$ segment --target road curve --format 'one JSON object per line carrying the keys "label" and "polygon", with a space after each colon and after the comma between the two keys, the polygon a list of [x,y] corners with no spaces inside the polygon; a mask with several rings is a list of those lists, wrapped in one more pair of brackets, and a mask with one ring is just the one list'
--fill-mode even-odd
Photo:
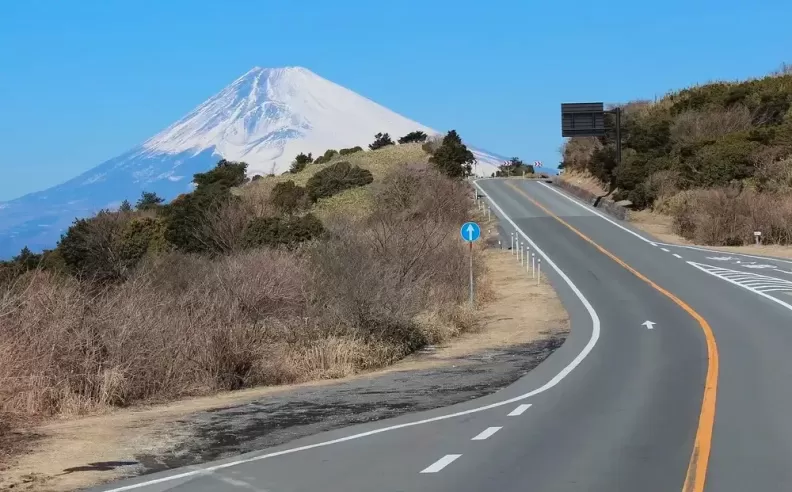
{"label": "road curve", "polygon": [[[122,481],[92,490],[188,491],[463,491],[644,491],[705,490],[715,491],[792,490],[792,428],[787,417],[792,392],[785,390],[792,368],[787,348],[792,342],[792,309],[784,290],[775,290],[776,281],[700,268],[709,252],[665,246],[539,182],[516,180],[480,180],[477,184],[500,216],[504,243],[516,231],[543,262],[543,269],[570,313],[572,332],[566,343],[538,367],[512,385],[489,396],[455,406],[319,434],[281,446],[197,467],[169,471]],[[747,269],[723,260],[707,260],[727,270],[746,271],[783,279],[784,273],[765,268]],[[714,399],[715,382],[718,389],[714,428],[708,410],[707,393]],[[721,365],[718,381],[712,381],[714,340]]]}

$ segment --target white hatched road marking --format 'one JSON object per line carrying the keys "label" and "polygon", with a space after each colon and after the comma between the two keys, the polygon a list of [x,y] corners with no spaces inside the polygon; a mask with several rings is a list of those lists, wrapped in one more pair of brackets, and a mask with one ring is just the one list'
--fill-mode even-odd
{"label": "white hatched road marking", "polygon": [[692,262],[687,262],[697,268],[718,277],[724,278],[740,285],[746,287],[762,292],[773,291],[788,291],[792,292],[792,281],[755,273],[751,272],[743,272],[720,267]]}
{"label": "white hatched road marking", "polygon": [[787,280],[754,273],[748,273],[724,268],[711,265],[697,263],[688,261],[688,264],[704,272],[750,291],[792,311],[792,305],[768,294],[771,292],[792,292],[792,281]]}

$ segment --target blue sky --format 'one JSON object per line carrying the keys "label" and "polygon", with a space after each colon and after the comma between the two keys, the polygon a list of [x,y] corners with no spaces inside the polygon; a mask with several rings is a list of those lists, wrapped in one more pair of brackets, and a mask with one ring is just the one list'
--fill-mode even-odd
{"label": "blue sky", "polygon": [[664,95],[668,90],[715,79],[735,79],[761,75],[792,59],[792,4],[789,0],[735,1],[669,0],[651,3],[631,1],[510,1],[464,2],[447,0],[384,2],[360,1],[130,0],[8,0],[0,3],[0,199],[6,200],[60,183],[137,145],[183,115],[254,66],[302,66],[439,131],[454,128],[470,143],[495,153],[558,164],[560,102],[599,100],[613,102]]}

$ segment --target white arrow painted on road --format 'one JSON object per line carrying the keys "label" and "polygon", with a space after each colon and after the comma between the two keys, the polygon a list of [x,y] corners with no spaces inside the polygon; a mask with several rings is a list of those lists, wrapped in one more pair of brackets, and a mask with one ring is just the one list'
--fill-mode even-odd
{"label": "white arrow painted on road", "polygon": [[641,324],[644,326],[648,329],[653,329],[653,328],[656,323],[648,320]]}

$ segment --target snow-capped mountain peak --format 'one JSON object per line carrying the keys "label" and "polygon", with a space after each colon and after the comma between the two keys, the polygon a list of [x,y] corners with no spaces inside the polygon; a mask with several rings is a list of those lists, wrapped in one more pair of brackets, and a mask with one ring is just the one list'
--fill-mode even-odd
{"label": "snow-capped mountain peak", "polygon": [[144,143],[143,148],[150,152],[174,154],[184,152],[196,153],[209,149],[228,160],[242,160],[248,163],[252,172],[281,172],[287,169],[291,158],[299,152],[321,153],[330,148],[364,146],[371,142],[375,133],[386,130],[396,137],[419,129],[433,135],[437,132],[391,111],[341,86],[329,81],[302,67],[273,68],[269,69],[256,67],[234,81],[219,93],[202,104],[185,117]]}
{"label": "snow-capped mountain peak", "polygon": [[[435,136],[439,132],[413,121],[302,67],[265,68],[254,67],[178,121],[131,150],[55,187],[0,204],[0,258],[10,257],[26,245],[33,250],[53,247],[61,234],[74,219],[91,215],[103,208],[113,208],[125,199],[135,202],[142,191],[152,191],[167,199],[191,190],[192,174],[209,170],[220,158],[247,162],[249,174],[279,173],[286,170],[295,156],[301,152],[320,154],[326,150],[368,145],[380,131],[389,133],[394,139],[417,130]],[[478,159],[477,172],[487,176],[505,159],[471,148]]]}

